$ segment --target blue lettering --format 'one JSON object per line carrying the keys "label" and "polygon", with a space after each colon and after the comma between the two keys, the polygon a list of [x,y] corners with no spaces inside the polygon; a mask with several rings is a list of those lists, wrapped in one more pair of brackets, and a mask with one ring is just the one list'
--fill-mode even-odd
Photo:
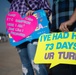
{"label": "blue lettering", "polygon": [[72,34],[72,39],[76,39],[76,35],[74,31]]}
{"label": "blue lettering", "polygon": [[72,43],[68,42],[68,49],[71,49],[73,44],[74,44],[74,42],[70,42]]}
{"label": "blue lettering", "polygon": [[62,31],[61,33],[57,34],[59,33],[53,34],[53,36],[52,40],[64,39],[69,37],[69,33],[68,32],[64,32],[62,35]]}
{"label": "blue lettering", "polygon": [[46,41],[50,41],[51,40],[50,36],[51,38],[51,35],[43,35],[40,37],[40,41],[41,43],[43,39],[44,43]]}
{"label": "blue lettering", "polygon": [[41,43],[42,41],[42,37],[41,35],[39,40],[40,40]]}
{"label": "blue lettering", "polygon": [[60,42],[58,42],[56,48],[56,49],[60,49],[62,45],[62,43]]}
{"label": "blue lettering", "polygon": [[66,50],[71,49],[69,50],[73,49],[76,50],[76,43],[74,42],[63,42],[65,43],[58,42],[56,48],[57,49],[68,49]]}
{"label": "blue lettering", "polygon": [[46,49],[44,50],[52,50],[54,48],[54,44],[46,44]]}
{"label": "blue lettering", "polygon": [[73,49],[76,50],[76,44],[75,42]]}
{"label": "blue lettering", "polygon": [[58,37],[57,35],[57,39],[61,38],[62,40],[62,33],[60,33]]}
{"label": "blue lettering", "polygon": [[53,34],[53,36],[52,40],[58,39],[57,38],[58,33],[54,33],[56,34]]}
{"label": "blue lettering", "polygon": [[69,37],[69,33],[68,32],[64,32],[63,38],[68,38]]}
{"label": "blue lettering", "polygon": [[63,48],[68,49],[67,42],[64,42],[62,46],[62,50]]}

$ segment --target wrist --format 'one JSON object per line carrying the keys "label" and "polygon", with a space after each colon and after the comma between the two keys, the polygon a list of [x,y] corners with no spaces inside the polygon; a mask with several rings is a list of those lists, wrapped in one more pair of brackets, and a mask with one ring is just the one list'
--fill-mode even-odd
{"label": "wrist", "polygon": [[74,23],[74,22],[71,18],[68,22],[70,26]]}
{"label": "wrist", "polygon": [[75,21],[75,17],[73,17],[69,19],[69,21],[72,25]]}

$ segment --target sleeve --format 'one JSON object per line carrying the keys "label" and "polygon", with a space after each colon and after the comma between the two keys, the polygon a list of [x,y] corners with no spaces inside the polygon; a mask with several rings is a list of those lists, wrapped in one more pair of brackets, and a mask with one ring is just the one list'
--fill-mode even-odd
{"label": "sleeve", "polygon": [[42,0],[41,7],[42,9],[47,10],[48,10],[48,11],[47,15],[50,16],[52,12],[50,6],[47,1],[48,0]]}

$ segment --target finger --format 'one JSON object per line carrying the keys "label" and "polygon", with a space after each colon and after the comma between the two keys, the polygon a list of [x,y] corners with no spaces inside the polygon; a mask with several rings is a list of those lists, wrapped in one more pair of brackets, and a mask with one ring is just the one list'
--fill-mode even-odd
{"label": "finger", "polygon": [[59,30],[63,31],[63,25],[61,24],[59,28]]}
{"label": "finger", "polygon": [[30,9],[27,13],[27,16],[31,15],[30,14]]}
{"label": "finger", "polygon": [[26,14],[26,16],[30,16],[31,12],[29,10]]}
{"label": "finger", "polygon": [[65,25],[64,23],[60,25],[60,30],[63,31],[69,31],[66,25],[66,23]]}
{"label": "finger", "polygon": [[33,11],[30,11],[30,15],[34,14],[33,13]]}
{"label": "finger", "polygon": [[64,31],[69,31],[68,27],[65,25],[64,26]]}
{"label": "finger", "polygon": [[26,15],[27,17],[29,13],[27,11]]}

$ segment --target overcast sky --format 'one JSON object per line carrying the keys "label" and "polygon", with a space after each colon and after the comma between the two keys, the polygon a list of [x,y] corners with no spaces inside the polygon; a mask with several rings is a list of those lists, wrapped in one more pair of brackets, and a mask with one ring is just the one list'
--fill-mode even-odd
{"label": "overcast sky", "polygon": [[[5,19],[6,15],[8,12],[9,6],[10,8],[10,3],[6,0],[0,0],[0,33],[6,33],[6,32]],[[52,0],[48,0],[51,2],[52,4]]]}
{"label": "overcast sky", "polygon": [[10,5],[8,1],[6,0],[0,0],[0,32],[5,33],[6,33],[5,24],[5,17],[8,11]]}

